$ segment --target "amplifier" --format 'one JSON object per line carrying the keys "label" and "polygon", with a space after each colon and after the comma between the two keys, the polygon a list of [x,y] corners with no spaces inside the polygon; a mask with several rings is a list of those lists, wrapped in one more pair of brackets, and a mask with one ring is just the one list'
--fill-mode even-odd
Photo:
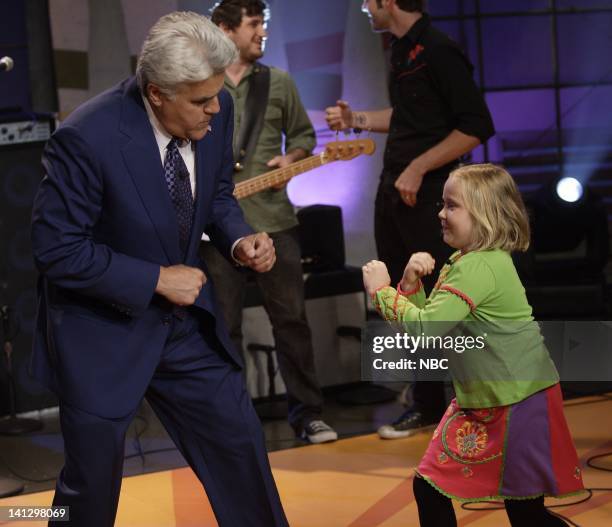
{"label": "amplifier", "polygon": [[53,117],[49,115],[41,115],[31,119],[23,119],[0,122],[0,146],[38,142],[46,142],[50,137],[55,127],[55,121]]}
{"label": "amplifier", "polygon": [[345,261],[345,253],[342,212],[340,207],[331,205],[311,205],[298,210],[297,215],[299,223],[299,230],[304,272],[319,272],[339,270],[344,269]]}
{"label": "amplifier", "polygon": [[[50,136],[54,123],[51,117],[39,117],[30,114],[18,116],[4,122],[0,119],[0,306],[6,305],[10,307],[20,331],[13,341],[12,365],[17,391],[17,412],[24,412],[57,405],[56,398],[30,377],[28,371],[37,304],[36,287],[37,274],[34,265],[30,241],[30,222],[32,211],[32,203],[43,174],[41,158],[46,139]],[[0,351],[0,417],[10,412],[6,364]]]}

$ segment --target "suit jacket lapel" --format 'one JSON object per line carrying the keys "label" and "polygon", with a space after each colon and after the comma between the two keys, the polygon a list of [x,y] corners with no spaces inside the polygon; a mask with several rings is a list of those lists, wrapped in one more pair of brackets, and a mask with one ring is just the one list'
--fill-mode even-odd
{"label": "suit jacket lapel", "polygon": [[196,193],[194,217],[189,247],[187,257],[187,262],[197,251],[202,234],[209,211],[204,210],[205,205],[210,203],[211,194],[214,188],[214,175],[211,170],[211,163],[206,161],[212,159],[214,147],[214,141],[210,131],[204,138],[196,143],[195,156],[196,188]]}
{"label": "suit jacket lapel", "polygon": [[137,189],[148,215],[156,230],[170,264],[181,263],[182,259],[179,243],[178,224],[173,206],[168,191],[157,145],[142,99],[134,78],[128,84],[124,93],[120,129],[126,136],[126,142],[121,149],[123,157],[129,173]]}

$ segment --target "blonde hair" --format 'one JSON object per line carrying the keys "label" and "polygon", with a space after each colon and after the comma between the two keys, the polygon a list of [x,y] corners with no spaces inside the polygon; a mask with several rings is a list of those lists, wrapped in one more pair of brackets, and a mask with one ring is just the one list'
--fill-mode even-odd
{"label": "blonde hair", "polygon": [[449,177],[454,177],[459,181],[463,200],[466,208],[473,220],[474,236],[474,243],[471,247],[472,250],[482,250],[498,248],[509,252],[514,251],[526,251],[529,246],[530,234],[529,219],[521,196],[516,184],[510,174],[503,168],[490,164],[476,164],[463,166],[451,172]]}

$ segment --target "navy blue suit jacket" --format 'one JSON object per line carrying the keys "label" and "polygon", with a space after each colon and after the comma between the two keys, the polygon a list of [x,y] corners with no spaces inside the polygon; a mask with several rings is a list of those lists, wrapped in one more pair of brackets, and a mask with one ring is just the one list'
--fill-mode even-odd
{"label": "navy blue suit jacket", "polygon": [[[198,246],[204,228],[218,249],[228,257],[234,240],[252,233],[233,195],[232,170],[233,109],[230,95],[222,91],[219,96],[221,110],[211,121],[212,131],[195,145],[196,189],[195,214],[190,243],[184,260],[179,247],[178,225],[165,180],[158,147],[136,82],[132,77],[88,102],[72,114],[52,136],[43,155],[44,177],[34,202],[32,225],[32,244],[35,261],[42,278],[39,282],[39,306],[32,362],[32,373],[69,404],[103,417],[120,417],[132,411],[140,401],[159,361],[169,328],[162,323],[155,290],[160,267],[182,263],[206,270],[198,256]],[[223,322],[218,319],[211,281],[202,288],[194,306],[215,315],[217,338],[238,365],[241,359],[231,343]]]}

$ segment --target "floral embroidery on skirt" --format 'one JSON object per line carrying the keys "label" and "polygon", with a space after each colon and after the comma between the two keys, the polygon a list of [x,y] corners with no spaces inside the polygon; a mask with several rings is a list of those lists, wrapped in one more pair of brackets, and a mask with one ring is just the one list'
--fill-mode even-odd
{"label": "floral embroidery on skirt", "polygon": [[576,452],[564,417],[560,389],[558,383],[513,405],[483,409],[463,409],[453,400],[435,431],[427,450],[418,468],[417,472],[445,495],[462,500],[527,498],[541,495],[562,496],[583,490],[581,473]]}

